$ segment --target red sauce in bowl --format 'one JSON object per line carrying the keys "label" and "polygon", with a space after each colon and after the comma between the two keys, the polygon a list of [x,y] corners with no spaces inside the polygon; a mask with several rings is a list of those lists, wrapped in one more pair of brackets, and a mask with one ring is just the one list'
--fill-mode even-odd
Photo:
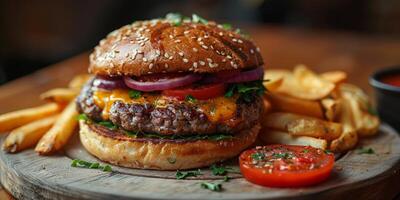
{"label": "red sauce in bowl", "polygon": [[400,87],[400,74],[390,74],[392,75],[387,75],[383,77],[382,78],[381,80],[382,82],[393,86]]}

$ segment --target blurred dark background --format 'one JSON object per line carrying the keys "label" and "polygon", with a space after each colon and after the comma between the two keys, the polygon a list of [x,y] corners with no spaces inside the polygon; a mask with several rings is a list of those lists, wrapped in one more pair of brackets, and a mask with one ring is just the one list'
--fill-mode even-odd
{"label": "blurred dark background", "polygon": [[238,27],[253,24],[263,24],[305,29],[355,32],[360,34],[394,38],[400,38],[400,1],[396,0],[338,0],[332,1],[310,0],[201,0],[195,1],[185,0],[147,0],[143,1],[121,0],[36,0],[29,1],[17,0],[5,1],[0,0],[0,85],[34,71],[82,52],[91,50],[105,35],[113,30],[136,20],[146,19],[165,16],[167,12],[178,12],[190,16],[193,12],[209,19],[213,19],[219,22],[233,23]]}

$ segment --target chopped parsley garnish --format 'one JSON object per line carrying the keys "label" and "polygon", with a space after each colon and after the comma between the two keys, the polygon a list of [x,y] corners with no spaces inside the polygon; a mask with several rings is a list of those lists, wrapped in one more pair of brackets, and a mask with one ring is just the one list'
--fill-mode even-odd
{"label": "chopped parsley garnish", "polygon": [[222,28],[226,30],[231,30],[232,29],[232,25],[227,23],[223,23],[225,24],[222,24]]}
{"label": "chopped parsley garnish", "polygon": [[251,158],[254,160],[255,160],[259,161],[264,159],[265,158],[265,154],[261,152],[258,152],[251,154]]}
{"label": "chopped parsley garnish", "polygon": [[166,19],[169,21],[171,21],[171,23],[175,26],[180,26],[182,23],[183,16],[181,14],[177,13],[169,13],[166,15]]}
{"label": "chopped parsley garnish", "polygon": [[141,91],[134,90],[130,90],[128,93],[129,97],[133,99],[137,99],[140,98],[142,93],[141,92]]}
{"label": "chopped parsley garnish", "polygon": [[210,166],[211,171],[212,169],[212,174],[215,176],[222,176],[227,174],[227,171],[225,167],[223,166],[218,166],[214,164]]}
{"label": "chopped parsley garnish", "polygon": [[301,152],[306,153],[310,152],[309,151],[308,149],[305,149]]}
{"label": "chopped parsley garnish", "polygon": [[201,175],[201,170],[199,169],[196,171],[188,171],[184,172],[180,171],[177,171],[175,175],[177,177],[175,178],[179,180],[182,179],[186,179],[188,177],[198,177],[196,176]]}
{"label": "chopped parsley garnish", "polygon": [[185,98],[185,101],[189,102],[194,103],[198,100],[197,99],[191,95],[187,95]]}
{"label": "chopped parsley garnish", "polygon": [[207,24],[208,22],[209,21],[205,19],[196,14],[192,14],[192,22],[197,23]]}
{"label": "chopped parsley garnish", "polygon": [[245,83],[241,83],[231,84],[226,93],[225,92],[225,97],[232,97],[236,91],[239,95],[239,98],[243,99],[244,101],[249,103],[253,101],[255,96],[258,95],[260,96],[264,94],[265,88],[262,80],[256,80],[258,81],[254,81]]}
{"label": "chopped parsley garnish", "polygon": [[202,188],[207,189],[212,191],[216,191],[218,192],[222,190],[222,186],[221,183],[214,183],[206,182],[202,182],[201,185]]}
{"label": "chopped parsley garnish", "polygon": [[88,116],[85,114],[79,114],[76,119],[78,120],[82,120],[87,121],[89,120]]}
{"label": "chopped parsley garnish", "polygon": [[376,152],[371,148],[366,148],[362,147],[358,149],[358,154],[373,154]]}
{"label": "chopped parsley garnish", "polygon": [[116,124],[115,126],[111,121],[102,121],[98,122],[98,124],[106,127],[112,130],[118,129],[117,128]]}
{"label": "chopped parsley garnish", "polygon": [[95,163],[90,162],[78,159],[74,159],[73,161],[72,159],[71,167],[85,168],[92,169],[99,169],[106,172],[112,172],[112,170],[111,166],[107,165],[101,165],[98,163],[97,162]]}
{"label": "chopped parsley garnish", "polygon": [[327,154],[331,154],[332,152],[330,150],[326,149],[323,151]]}
{"label": "chopped parsley garnish", "polygon": [[271,155],[275,158],[277,158],[288,159],[293,157],[294,156],[289,153],[285,153],[287,152],[283,153],[274,153]]}
{"label": "chopped parsley garnish", "polygon": [[226,176],[224,176],[224,182],[228,182],[231,178],[232,177]]}

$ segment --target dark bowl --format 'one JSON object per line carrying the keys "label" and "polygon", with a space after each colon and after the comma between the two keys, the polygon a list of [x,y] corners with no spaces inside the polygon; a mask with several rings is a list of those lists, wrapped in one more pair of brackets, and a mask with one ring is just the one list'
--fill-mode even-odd
{"label": "dark bowl", "polygon": [[374,87],[375,91],[376,100],[378,113],[381,120],[389,124],[393,127],[398,131],[400,131],[400,87],[398,87],[384,83],[380,80],[388,75],[399,74],[400,76],[400,66],[395,66],[393,67],[387,68],[378,71],[370,77],[369,83]]}

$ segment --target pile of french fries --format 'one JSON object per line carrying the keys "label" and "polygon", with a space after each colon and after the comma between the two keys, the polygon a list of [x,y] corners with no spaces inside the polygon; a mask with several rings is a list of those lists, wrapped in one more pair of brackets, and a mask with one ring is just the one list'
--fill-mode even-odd
{"label": "pile of french fries", "polygon": [[47,155],[55,152],[59,150],[65,145],[77,126],[77,113],[74,100],[79,93],[82,86],[88,79],[90,75],[82,75],[84,74],[75,76],[69,84],[68,88],[58,88],[47,91],[39,96],[48,103],[41,106],[20,110],[0,115],[0,133],[10,132],[3,143],[3,149],[8,152],[15,153],[30,148],[35,147],[35,151],[41,155]]}
{"label": "pile of french fries", "polygon": [[293,71],[285,70],[265,70],[264,80],[268,80],[264,84],[268,91],[264,97],[264,105],[266,113],[262,119],[263,129],[260,134],[260,139],[266,143],[272,143],[302,145],[308,145],[337,152],[343,152],[351,149],[355,147],[360,137],[372,136],[376,134],[380,123],[379,118],[369,112],[371,107],[368,97],[359,87],[346,83],[347,77],[347,73],[340,71],[333,71],[320,74],[317,74],[303,65],[294,67]]}

